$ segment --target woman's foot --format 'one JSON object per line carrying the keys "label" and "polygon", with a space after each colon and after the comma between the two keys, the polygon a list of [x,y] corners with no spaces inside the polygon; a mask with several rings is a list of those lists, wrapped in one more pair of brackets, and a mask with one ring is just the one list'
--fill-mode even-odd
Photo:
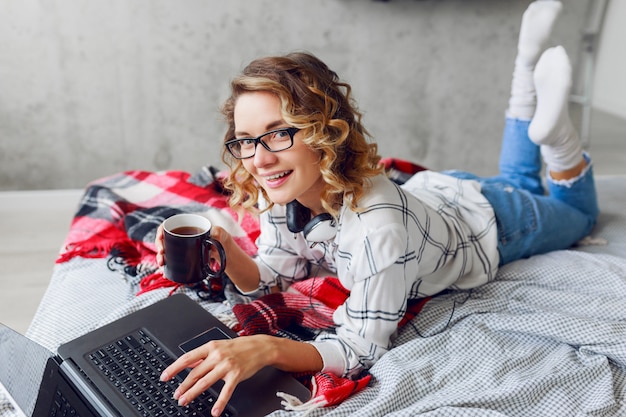
{"label": "woman's foot", "polygon": [[533,73],[535,66],[546,46],[555,23],[562,9],[561,1],[551,0],[537,0],[529,5],[523,15],[520,30],[517,55],[515,63],[511,88],[511,95],[507,112],[508,116],[522,120],[531,120],[535,112],[536,100]]}
{"label": "woman's foot", "polygon": [[537,107],[533,118],[529,126],[528,135],[533,142],[541,146],[541,151],[543,158],[551,172],[568,172],[579,167],[583,160],[582,153],[582,146],[577,133],[569,117],[569,99],[572,80],[572,69],[566,52],[561,45],[547,50],[541,55],[534,72],[534,82],[537,94]]}

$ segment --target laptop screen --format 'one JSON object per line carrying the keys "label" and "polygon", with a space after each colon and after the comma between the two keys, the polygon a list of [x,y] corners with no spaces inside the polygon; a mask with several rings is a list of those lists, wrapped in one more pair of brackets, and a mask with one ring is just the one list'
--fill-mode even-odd
{"label": "laptop screen", "polygon": [[53,355],[48,350],[21,334],[5,326],[0,323],[0,382],[12,397],[14,401],[27,416],[32,415],[43,376],[44,371],[47,360]]}

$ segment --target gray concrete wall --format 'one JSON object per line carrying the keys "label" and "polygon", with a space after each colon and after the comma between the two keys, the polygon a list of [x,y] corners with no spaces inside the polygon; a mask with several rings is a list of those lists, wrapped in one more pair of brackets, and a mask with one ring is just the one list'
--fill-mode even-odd
{"label": "gray concrete wall", "polygon": [[[219,155],[224,125],[217,110],[227,95],[229,79],[254,57],[305,49],[317,54],[352,85],[366,125],[380,145],[381,154],[415,160],[434,169],[459,168],[482,174],[495,174],[520,18],[530,1],[512,0],[393,0],[387,3],[368,0],[184,0],[45,0],[3,0],[0,4],[0,190],[80,188],[93,179],[129,169],[195,171],[206,163],[221,166]],[[555,32],[554,42],[564,44],[575,61],[588,0],[565,0],[566,6]]]}

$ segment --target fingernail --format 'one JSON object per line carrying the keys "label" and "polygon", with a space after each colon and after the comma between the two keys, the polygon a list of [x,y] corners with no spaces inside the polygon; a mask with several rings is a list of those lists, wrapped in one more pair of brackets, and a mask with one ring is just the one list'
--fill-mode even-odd
{"label": "fingernail", "polygon": [[217,417],[219,417],[221,414],[221,410],[219,408],[215,407],[212,410],[212,416]]}
{"label": "fingernail", "polygon": [[175,400],[179,399],[180,394],[180,390],[181,389],[177,388],[174,393],[173,396],[173,397]]}
{"label": "fingernail", "polygon": [[160,381],[164,382],[169,380],[170,378],[168,373],[164,371],[161,375],[160,377]]}
{"label": "fingernail", "polygon": [[178,399],[178,405],[182,407],[183,407],[187,405],[187,400],[185,396],[184,395]]}

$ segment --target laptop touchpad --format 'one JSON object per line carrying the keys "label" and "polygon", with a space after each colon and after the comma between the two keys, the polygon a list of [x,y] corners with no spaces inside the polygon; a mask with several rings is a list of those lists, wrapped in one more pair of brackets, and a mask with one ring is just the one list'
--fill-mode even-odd
{"label": "laptop touchpad", "polygon": [[231,338],[227,335],[220,329],[216,327],[214,327],[198,335],[179,345],[180,349],[185,352],[188,352],[212,340],[218,340],[229,339]]}

